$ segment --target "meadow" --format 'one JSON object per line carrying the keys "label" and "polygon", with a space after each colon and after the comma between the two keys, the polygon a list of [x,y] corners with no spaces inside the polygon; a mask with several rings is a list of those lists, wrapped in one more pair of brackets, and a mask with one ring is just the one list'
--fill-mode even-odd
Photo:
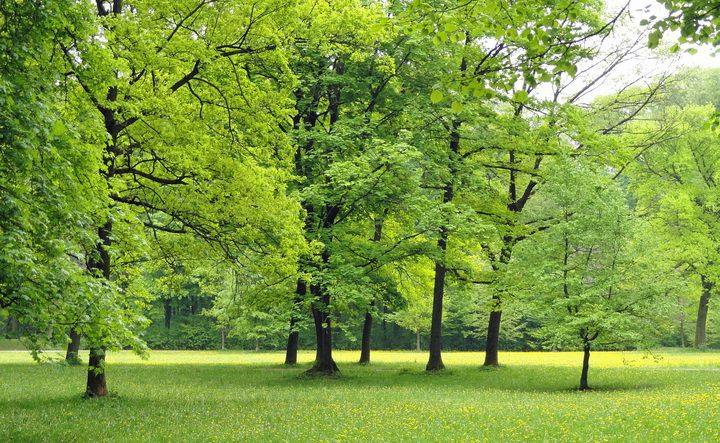
{"label": "meadow", "polygon": [[336,378],[311,378],[300,376],[315,354],[302,351],[298,367],[284,368],[282,353],[222,351],[153,351],[146,361],[126,351],[108,355],[108,383],[113,395],[103,399],[83,399],[85,368],[55,363],[34,363],[26,352],[0,351],[0,441],[478,441],[720,441],[720,353],[665,350],[650,354],[639,352],[597,352],[592,355],[590,381],[593,391],[577,392],[581,353],[502,353],[500,369],[481,369],[482,353],[445,353],[444,358],[448,370],[438,374],[425,374],[426,353],[374,351],[372,365],[356,365],[357,352],[340,351],[335,355],[343,375]]}

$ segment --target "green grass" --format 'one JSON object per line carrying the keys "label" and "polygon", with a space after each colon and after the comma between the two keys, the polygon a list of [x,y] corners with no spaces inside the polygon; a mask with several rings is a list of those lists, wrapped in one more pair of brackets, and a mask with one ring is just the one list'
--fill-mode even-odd
{"label": "green grass", "polygon": [[[0,339],[0,351],[13,350],[24,350],[27,348],[17,339]],[[2,362],[2,359],[0,359],[0,362]]]}
{"label": "green grass", "polygon": [[301,352],[302,365],[289,369],[282,367],[282,353],[157,351],[144,361],[125,351],[108,356],[108,378],[113,397],[100,400],[83,400],[84,367],[32,363],[26,352],[0,352],[0,442],[13,441],[383,441],[719,441],[720,434],[720,353],[663,350],[655,355],[661,359],[648,358],[643,353],[599,352],[592,354],[590,380],[592,392],[578,392],[580,353],[502,353],[500,359],[506,365],[496,370],[481,370],[482,353],[445,353],[446,372],[432,375],[423,373],[426,354],[410,352],[373,352],[374,363],[364,368],[354,363],[358,352],[338,352],[336,357],[344,374],[331,379],[298,377],[314,354]]}

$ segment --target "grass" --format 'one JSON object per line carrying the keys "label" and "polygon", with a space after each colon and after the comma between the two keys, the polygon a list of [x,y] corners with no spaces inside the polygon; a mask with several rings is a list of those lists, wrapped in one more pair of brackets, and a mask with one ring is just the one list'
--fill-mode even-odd
{"label": "grass", "polygon": [[108,378],[113,397],[99,400],[83,400],[84,368],[47,363],[33,364],[26,352],[0,352],[0,441],[329,441],[719,441],[720,435],[720,353],[662,350],[652,358],[642,353],[596,352],[591,358],[590,392],[576,392],[581,353],[501,353],[502,368],[481,371],[482,353],[445,353],[444,360],[448,370],[437,375],[424,374],[425,353],[408,352],[374,352],[371,366],[357,366],[358,352],[338,352],[336,358],[344,375],[331,379],[299,377],[315,354],[302,351],[298,368],[283,368],[281,353],[156,351],[145,361],[127,352],[111,353],[108,358]]}
{"label": "grass", "polygon": [[0,351],[13,350],[24,350],[27,348],[17,339],[8,339],[0,338]]}

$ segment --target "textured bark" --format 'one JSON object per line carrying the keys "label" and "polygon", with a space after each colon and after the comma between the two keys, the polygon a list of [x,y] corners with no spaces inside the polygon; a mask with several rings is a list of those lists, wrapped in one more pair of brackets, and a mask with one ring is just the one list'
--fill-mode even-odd
{"label": "textured bark", "polygon": [[705,347],[706,341],[706,331],[709,302],[714,284],[708,280],[706,276],[702,274],[701,279],[703,292],[700,298],[698,309],[694,347],[697,348],[701,348]]}
{"label": "textured bark", "polygon": [[583,348],[584,352],[583,357],[583,364],[582,369],[579,389],[584,391],[590,389],[588,382],[589,362],[590,356],[591,344],[586,342]]}
{"label": "textured bark", "polygon": [[361,354],[359,362],[361,364],[370,364],[370,339],[372,327],[373,318],[371,312],[366,312],[363,327],[362,337]]}
{"label": "textured bark", "polygon": [[65,359],[67,363],[72,364],[80,364],[79,355],[81,335],[72,327],[69,332],[69,336],[71,340],[68,344]]}
{"label": "textured bark", "polygon": [[[494,310],[490,314],[487,333],[486,348],[484,366],[498,366],[499,364],[498,354],[499,346],[499,340],[501,321],[502,311],[498,310]],[[499,300],[495,296],[494,297],[498,302]]]}
{"label": "textured bark", "polygon": [[88,397],[105,397],[108,393],[105,376],[105,350],[91,347],[90,351],[88,375],[85,395]]}
{"label": "textured bark", "polygon": [[[340,372],[332,356],[332,333],[330,317],[325,310],[326,306],[321,308],[313,306],[312,311],[315,324],[317,345],[316,354],[316,359],[313,365],[306,373],[316,375],[335,375]],[[311,291],[315,292],[320,290],[312,288]]]}

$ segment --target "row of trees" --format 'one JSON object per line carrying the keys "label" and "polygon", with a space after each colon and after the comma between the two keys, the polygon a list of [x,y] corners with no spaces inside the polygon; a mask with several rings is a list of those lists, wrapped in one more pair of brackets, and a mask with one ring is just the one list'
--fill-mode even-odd
{"label": "row of trees", "polygon": [[[317,354],[310,374],[336,374],[332,329],[339,318],[363,318],[361,363],[369,363],[373,322],[381,311],[416,331],[429,324],[429,371],[442,370],[443,309],[448,296],[463,301],[486,343],[485,365],[498,365],[500,331],[534,324],[533,332],[549,347],[581,347],[585,352],[581,388],[587,388],[588,357],[593,346],[631,347],[653,339],[696,289],[702,293],[698,324],[703,324],[718,275],[718,145],[713,130],[704,124],[714,110],[657,77],[643,84],[636,77],[613,95],[591,101],[595,89],[642,54],[647,35],[623,38],[618,29],[629,20],[627,9],[604,11],[602,2],[532,0],[512,3],[501,0],[418,2],[231,0],[99,2],[40,1],[0,1],[0,121],[2,125],[0,307],[30,328],[33,350],[70,337],[69,358],[76,358],[81,335],[90,349],[87,396],[106,396],[105,351],[129,346],[143,353],[147,306],[158,293],[170,298],[191,286],[198,297],[213,296],[209,312],[225,330],[247,327],[248,313],[263,313],[251,327],[284,321],[288,332],[286,363],[296,364],[299,332],[308,325],[314,330]],[[705,332],[699,326],[696,343],[703,344]]]}

